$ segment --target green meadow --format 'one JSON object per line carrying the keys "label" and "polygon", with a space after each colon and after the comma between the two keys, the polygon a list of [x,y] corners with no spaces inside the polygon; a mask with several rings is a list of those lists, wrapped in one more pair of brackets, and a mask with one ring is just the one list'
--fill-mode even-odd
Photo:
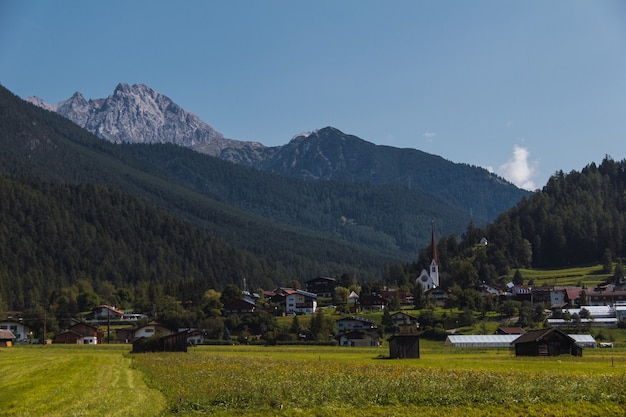
{"label": "green meadow", "polygon": [[388,348],[356,348],[309,346],[198,346],[185,353],[165,353],[129,354],[130,346],[18,346],[0,349],[0,408],[5,416],[302,416],[556,416],[622,416],[626,414],[626,348],[602,349],[586,349],[582,358],[563,356],[552,358],[518,358],[509,350],[468,350],[445,347],[442,342],[421,341],[421,359],[387,360]]}
{"label": "green meadow", "polygon": [[[588,288],[592,288],[599,284],[604,283],[612,274],[604,273],[602,265],[590,265],[577,267],[558,269],[519,269],[526,283],[533,279],[534,285],[581,286]],[[510,278],[513,278],[514,271],[512,271]]]}

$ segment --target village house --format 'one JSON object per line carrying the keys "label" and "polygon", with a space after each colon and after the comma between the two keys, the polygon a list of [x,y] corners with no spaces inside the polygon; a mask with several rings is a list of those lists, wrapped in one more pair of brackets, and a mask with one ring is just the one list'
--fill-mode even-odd
{"label": "village house", "polygon": [[381,295],[385,298],[389,300],[397,300],[400,305],[405,305],[405,306],[413,304],[413,297],[411,293],[406,291],[402,291],[394,288],[387,288],[381,291]]}
{"label": "village house", "polygon": [[224,315],[239,314],[254,313],[256,310],[256,306],[255,302],[250,299],[239,299],[231,302],[224,306]]}
{"label": "village house", "polygon": [[358,306],[360,310],[365,311],[383,311],[391,301],[380,294],[368,294],[366,295],[361,295],[359,298]]}
{"label": "village house", "polygon": [[316,294],[300,290],[296,290],[286,295],[285,300],[285,310],[287,314],[312,314],[316,312],[317,308],[317,296]]}
{"label": "village house", "polygon": [[349,331],[345,333],[342,333],[336,336],[339,342],[339,346],[360,347],[377,347],[381,346],[380,338],[377,334],[373,332],[369,332],[361,330],[355,330],[353,331]]}
{"label": "village house", "polygon": [[15,341],[16,343],[28,341],[31,334],[31,328],[18,320],[8,319],[6,320],[0,321],[0,330],[9,330],[15,337]]}
{"label": "village house", "polygon": [[619,289],[614,284],[608,284],[610,285],[598,286],[595,288],[586,290],[587,304],[593,306],[612,305],[626,304],[626,290]]}
{"label": "village house", "polygon": [[109,320],[113,321],[122,320],[123,316],[124,316],[124,312],[112,306],[104,305],[99,305],[93,309],[92,313],[95,320]]}
{"label": "village house", "polygon": [[338,331],[338,333],[336,337],[339,342],[340,346],[380,346],[380,340],[375,323],[371,320],[355,316],[338,319],[336,322]]}
{"label": "village house", "polygon": [[312,279],[305,282],[305,288],[307,292],[313,293],[317,295],[317,297],[324,298],[333,298],[337,287],[337,281],[335,278],[327,277],[319,277]]}
{"label": "village house", "polygon": [[280,306],[285,313],[290,315],[295,314],[312,314],[316,312],[317,308],[317,295],[306,291],[289,288],[282,288],[264,292],[264,294],[272,304]]}
{"label": "village house", "polygon": [[394,327],[398,328],[401,326],[407,326],[405,325],[419,327],[418,319],[416,316],[409,314],[405,312],[400,311],[390,315],[390,319]]}
{"label": "village house", "polygon": [[520,335],[525,333],[524,329],[520,327],[513,327],[501,326],[496,329],[496,334],[501,335]]}
{"label": "village house", "polygon": [[156,334],[159,334],[165,336],[175,333],[173,331],[163,326],[159,323],[155,321],[152,321],[147,324],[134,330],[133,334],[133,338],[150,337]]}
{"label": "village house", "polygon": [[336,320],[337,328],[339,333],[355,330],[372,330],[377,328],[374,321],[368,319],[355,316],[346,317]]}
{"label": "village house", "polygon": [[57,344],[102,344],[103,332],[99,331],[98,327],[82,322],[78,322],[54,336],[53,342]]}

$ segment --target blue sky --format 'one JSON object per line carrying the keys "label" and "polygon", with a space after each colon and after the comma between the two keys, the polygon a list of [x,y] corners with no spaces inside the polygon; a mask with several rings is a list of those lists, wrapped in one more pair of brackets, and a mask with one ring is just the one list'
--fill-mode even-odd
{"label": "blue sky", "polygon": [[21,97],[34,95],[54,104],[79,91],[87,98],[108,97],[119,82],[147,84],[195,114],[231,139],[258,141],[269,146],[286,144],[297,133],[332,126],[376,144],[419,149],[453,161],[486,167],[522,187],[530,189],[541,188],[555,171],[579,170],[591,162],[599,163],[606,154],[620,161],[626,153],[626,1],[529,0],[523,1],[316,0],[148,1],[68,1],[1,0],[0,5],[0,83]]}

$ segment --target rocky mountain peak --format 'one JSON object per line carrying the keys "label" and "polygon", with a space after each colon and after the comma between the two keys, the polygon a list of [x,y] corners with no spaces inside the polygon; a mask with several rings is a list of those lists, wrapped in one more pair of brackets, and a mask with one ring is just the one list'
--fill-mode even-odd
{"label": "rocky mountain peak", "polygon": [[260,143],[229,140],[194,114],[183,109],[166,96],[143,84],[135,84],[119,83],[114,90],[113,94],[105,98],[87,100],[80,92],[76,92],[69,99],[59,102],[57,106],[50,105],[35,97],[29,99],[31,103],[56,112],[103,139],[116,143],[171,143],[191,148],[197,151],[215,156],[230,148],[245,148],[257,149],[264,148]]}

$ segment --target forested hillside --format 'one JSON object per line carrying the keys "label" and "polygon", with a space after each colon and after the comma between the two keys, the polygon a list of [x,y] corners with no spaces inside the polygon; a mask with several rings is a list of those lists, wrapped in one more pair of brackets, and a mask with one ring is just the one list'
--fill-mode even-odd
{"label": "forested hillside", "polygon": [[[352,255],[332,262],[350,264],[350,269],[360,276],[371,277],[373,270],[381,271],[388,260],[410,259],[428,239],[428,223],[436,217],[442,234],[464,229],[470,219],[468,215],[433,196],[419,191],[409,191],[398,186],[373,186],[325,181],[315,184],[262,172],[223,161],[172,145],[129,145],[117,146],[99,139],[59,115],[31,106],[3,88],[0,92],[1,143],[3,151],[0,155],[1,171],[15,176],[41,178],[56,182],[105,184],[164,208],[172,214],[213,235],[265,258],[287,263],[294,273],[312,275],[311,264],[325,264],[328,253],[338,254],[351,247]],[[363,265],[376,265],[375,269],[363,270]]]}
{"label": "forested hillside", "polygon": [[501,215],[486,231],[494,247],[488,253],[495,259],[502,258],[508,261],[511,266],[556,267],[581,264],[600,261],[607,249],[615,256],[626,257],[626,160],[616,161],[607,156],[598,167],[594,162],[578,172],[574,171],[568,174],[560,172],[552,176],[542,191],[525,200],[509,211]]}
{"label": "forested hillside", "polygon": [[[38,306],[47,307],[58,302],[62,293],[79,282],[97,289],[113,288],[131,296],[137,307],[150,310],[157,294],[166,294],[182,299],[194,300],[210,288],[222,288],[225,284],[248,277],[254,285],[269,287],[292,278],[284,268],[270,265],[247,252],[235,248],[219,239],[215,239],[166,213],[150,206],[138,199],[108,188],[96,185],[58,185],[39,181],[21,182],[0,174],[0,289],[0,298],[10,310],[25,310]],[[109,294],[108,302],[125,304],[114,294]]]}
{"label": "forested hillside", "polygon": [[[544,188],[508,211],[500,215],[495,222],[479,229],[471,225],[461,237],[454,235],[442,236],[437,245],[444,287],[474,288],[478,283],[505,284],[510,278],[511,271],[517,268],[559,268],[592,264],[610,264],[626,257],[626,159],[618,162],[607,156],[599,166],[593,163],[578,171],[567,173],[559,172],[552,177]],[[411,281],[430,260],[430,248],[424,247],[417,263],[396,267],[394,281]],[[480,245],[481,238],[487,238],[488,244]]]}

